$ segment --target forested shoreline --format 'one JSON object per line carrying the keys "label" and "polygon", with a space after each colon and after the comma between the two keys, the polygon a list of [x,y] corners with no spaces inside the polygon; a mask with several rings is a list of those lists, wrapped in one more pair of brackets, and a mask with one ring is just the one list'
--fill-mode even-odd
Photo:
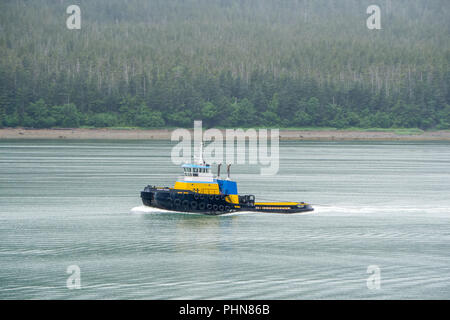
{"label": "forested shoreline", "polygon": [[[366,8],[374,1],[342,0],[295,0],[282,2],[273,0],[160,0],[32,1],[3,1],[0,6],[0,127],[26,127],[41,128],[64,127],[191,127],[194,119],[203,119],[204,127],[330,127],[450,129],[450,21],[450,7],[447,0],[378,0],[382,13],[382,30],[368,30],[365,25],[367,17]],[[66,9],[69,4],[78,4],[82,10],[82,30],[69,30],[65,27]]]}

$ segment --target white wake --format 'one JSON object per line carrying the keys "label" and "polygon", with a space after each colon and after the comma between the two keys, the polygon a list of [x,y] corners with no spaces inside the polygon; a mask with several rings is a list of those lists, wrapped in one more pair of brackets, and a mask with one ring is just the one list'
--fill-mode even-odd
{"label": "white wake", "polygon": [[[134,214],[174,214],[199,215],[205,216],[201,213],[185,212],[175,211],[144,206],[138,206],[131,209],[130,212]],[[218,216],[229,216],[236,215],[249,214],[253,214],[256,212],[249,212],[239,211],[241,212],[236,212],[228,213],[220,215]]]}
{"label": "white wake", "polygon": [[[435,215],[444,216],[450,215],[450,208],[442,207],[424,207],[390,206],[351,206],[313,205],[314,211],[289,214],[285,215],[322,215],[324,216],[328,215],[357,216],[395,215],[407,214],[416,215],[431,216]],[[141,205],[130,209],[131,214],[172,214],[195,215],[203,215],[205,214],[199,213],[174,211],[170,210],[155,208]],[[279,213],[258,212],[246,211],[241,211],[219,215],[220,216],[247,215],[253,215],[257,216],[266,215],[284,215]]]}

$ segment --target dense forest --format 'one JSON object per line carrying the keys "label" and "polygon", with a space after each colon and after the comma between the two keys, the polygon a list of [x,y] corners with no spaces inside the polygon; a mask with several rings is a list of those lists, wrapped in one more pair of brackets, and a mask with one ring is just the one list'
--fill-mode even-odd
{"label": "dense forest", "polygon": [[[220,0],[29,0],[1,0],[0,8],[0,127],[33,127],[37,128],[90,126],[191,127],[194,119],[203,119],[205,126],[240,127],[259,126],[282,127],[382,127],[418,127],[424,129],[450,129],[450,4],[448,0]],[[81,7],[81,30],[69,30],[66,26],[66,8],[74,3]],[[375,3],[381,7],[381,30],[370,30],[366,27],[367,7]]]}

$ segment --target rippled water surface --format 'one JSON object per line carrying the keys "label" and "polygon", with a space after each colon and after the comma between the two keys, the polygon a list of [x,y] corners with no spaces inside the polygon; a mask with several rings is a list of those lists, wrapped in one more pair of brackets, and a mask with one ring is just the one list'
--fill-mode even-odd
{"label": "rippled water surface", "polygon": [[[280,142],[280,173],[272,177],[260,176],[258,166],[234,166],[232,172],[241,193],[255,194],[257,199],[306,201],[315,204],[316,211],[312,214],[287,215],[244,213],[215,217],[172,213],[140,207],[139,191],[147,184],[172,185],[181,170],[170,162],[171,144],[163,141],[4,141],[0,142],[0,298],[49,299],[184,299],[332,299],[367,298],[382,299],[405,298],[450,299],[450,143],[352,142]],[[75,264],[81,269],[81,290],[70,290],[66,288],[67,268]],[[367,269],[371,264],[380,267],[381,285],[379,291],[367,288]]]}

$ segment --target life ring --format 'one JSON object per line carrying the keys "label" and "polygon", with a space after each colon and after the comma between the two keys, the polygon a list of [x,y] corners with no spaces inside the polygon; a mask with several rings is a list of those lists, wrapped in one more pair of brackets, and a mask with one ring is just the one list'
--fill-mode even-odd
{"label": "life ring", "polygon": [[214,196],[212,195],[210,195],[209,198],[210,200],[214,200]]}
{"label": "life ring", "polygon": [[203,202],[200,202],[198,207],[199,207],[200,210],[204,210],[206,206],[207,205]]}
{"label": "life ring", "polygon": [[219,211],[224,211],[224,206],[223,205],[219,205]]}
{"label": "life ring", "polygon": [[197,209],[198,204],[197,203],[196,201],[192,201],[191,203],[191,207],[193,210]]}
{"label": "life ring", "polygon": [[174,205],[178,207],[179,205],[180,207],[181,201],[180,199],[179,199],[175,199],[174,201]]}
{"label": "life ring", "polygon": [[215,198],[216,200],[220,200],[220,195],[216,195]]}
{"label": "life ring", "polygon": [[207,209],[210,210],[212,209],[212,205],[211,204],[207,204]]}
{"label": "life ring", "polygon": [[187,200],[183,200],[182,205],[184,208],[188,208],[189,206],[189,201]]}
{"label": "life ring", "polygon": [[213,206],[213,210],[216,211],[218,210],[218,207],[215,203]]}

